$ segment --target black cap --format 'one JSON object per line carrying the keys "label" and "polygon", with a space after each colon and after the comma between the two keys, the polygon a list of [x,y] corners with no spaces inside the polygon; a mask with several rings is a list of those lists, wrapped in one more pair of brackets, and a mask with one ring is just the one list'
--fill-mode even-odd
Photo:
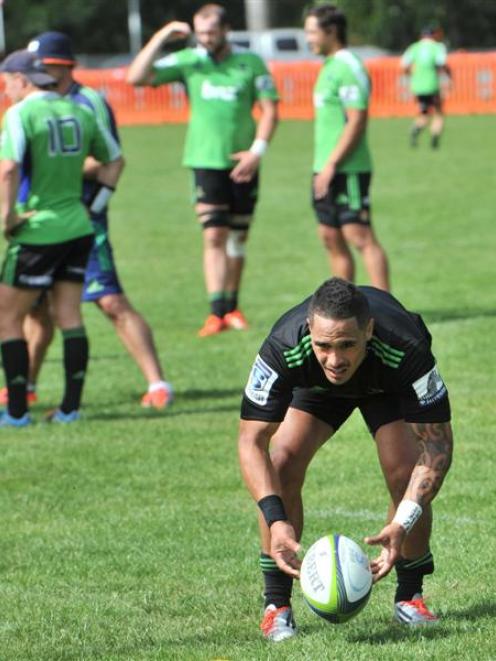
{"label": "black cap", "polygon": [[71,38],[64,33],[51,31],[42,33],[33,38],[28,44],[27,49],[41,59],[44,64],[55,64],[71,66],[76,63],[72,48]]}
{"label": "black cap", "polygon": [[20,73],[26,76],[34,85],[42,87],[52,85],[57,83],[56,79],[51,76],[46,72],[40,59],[27,50],[17,50],[10,54],[3,62],[0,66],[0,72],[7,73]]}

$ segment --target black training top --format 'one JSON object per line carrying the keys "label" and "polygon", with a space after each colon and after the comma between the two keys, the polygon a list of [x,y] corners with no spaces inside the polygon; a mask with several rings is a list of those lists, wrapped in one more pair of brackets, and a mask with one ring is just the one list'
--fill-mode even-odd
{"label": "black training top", "polygon": [[447,389],[437,369],[431,349],[431,337],[421,317],[408,311],[391,295],[379,289],[364,286],[357,288],[367,297],[374,322],[373,336],[367,345],[366,357],[349,381],[341,385],[333,385],[326,377],[313,352],[307,318],[310,297],[290,310],[279,319],[264,342],[253,365],[243,398],[241,412],[241,419],[281,422],[291,402],[293,389],[302,388],[328,392],[334,406],[339,398],[366,398],[382,393],[398,396],[405,421],[414,422],[443,422],[451,419]]}

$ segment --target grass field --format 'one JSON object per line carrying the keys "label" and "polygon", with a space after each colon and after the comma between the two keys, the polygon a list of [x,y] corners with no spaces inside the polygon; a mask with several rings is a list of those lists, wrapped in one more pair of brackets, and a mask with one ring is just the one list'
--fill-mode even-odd
{"label": "grass field", "polygon": [[[438,571],[425,582],[429,603],[444,619],[439,626],[424,632],[409,632],[390,624],[394,579],[387,578],[375,588],[366,610],[355,620],[338,627],[323,623],[304,606],[299,588],[295,588],[294,606],[301,636],[277,647],[265,644],[258,630],[261,604],[255,508],[241,482],[237,465],[236,440],[240,395],[259,344],[278,315],[313,291],[328,275],[326,259],[316,237],[309,203],[310,123],[283,123],[265,160],[261,201],[251,240],[242,304],[252,324],[250,331],[200,340],[195,335],[207,311],[202,283],[200,234],[188,203],[189,176],[179,165],[184,126],[128,128],[122,131],[128,166],[112,206],[112,235],[123,282],[131,299],[152,324],[166,371],[177,390],[177,403],[163,415],[146,412],[137,405],[144,385],[138,371],[99,312],[92,305],[85,308],[93,355],[85,396],[85,421],[65,428],[37,424],[26,430],[1,431],[0,654],[1,661],[78,659],[255,660],[496,659],[496,601],[494,596],[496,543],[494,458],[493,454],[496,380],[496,328],[494,158],[496,148],[495,117],[449,118],[443,149],[432,153],[425,142],[416,152],[407,149],[407,120],[374,120],[369,131],[375,159],[373,198],[375,227],[391,258],[394,292],[407,307],[423,314],[433,334],[435,353],[451,394],[456,448],[453,467],[437,500],[433,544]],[[356,416],[319,454],[307,475],[305,548],[326,531],[340,532],[358,540],[381,529],[387,500],[373,445],[360,419]],[[35,419],[59,400],[62,374],[60,341],[54,343],[41,376]]]}

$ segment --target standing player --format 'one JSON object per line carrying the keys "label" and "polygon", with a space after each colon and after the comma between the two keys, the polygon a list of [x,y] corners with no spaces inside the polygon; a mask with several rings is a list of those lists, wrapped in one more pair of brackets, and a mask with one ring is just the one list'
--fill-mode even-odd
{"label": "standing player", "polygon": [[380,463],[392,501],[387,523],[380,533],[365,540],[369,543],[383,545],[382,553],[371,565],[377,582],[395,566],[397,576],[394,611],[396,620],[408,626],[433,623],[437,618],[429,612],[422,597],[423,576],[434,571],[433,558],[429,548],[432,519],[431,502],[439,490],[451,463],[452,441],[448,395],[431,350],[431,338],[421,318],[409,312],[392,295],[372,287],[358,287],[340,278],[332,278],[319,287],[312,297],[287,312],[273,327],[253,365],[242,404],[239,449],[241,468],[246,485],[261,511],[260,522],[262,549],[260,562],[265,584],[265,614],[261,626],[267,639],[277,641],[293,636],[295,629],[290,602],[293,577],[297,576],[300,563],[297,557],[303,526],[302,489],[307,468],[315,453],[345,422],[355,408],[359,409],[375,441]]}
{"label": "standing player", "polygon": [[411,76],[410,83],[412,94],[416,97],[419,107],[419,111],[414,121],[410,134],[410,145],[416,148],[419,134],[429,124],[429,113],[432,109],[432,119],[430,127],[431,141],[431,147],[434,149],[438,148],[444,125],[444,119],[440,89],[440,74],[444,73],[451,79],[451,71],[447,64],[447,53],[445,45],[435,38],[440,29],[429,25],[422,30],[421,39],[408,47],[401,59],[401,64],[404,72]]}
{"label": "standing player", "polygon": [[343,13],[332,5],[320,5],[307,11],[305,23],[306,38],[313,53],[324,56],[325,60],[314,89],[315,127],[313,194],[313,205],[318,221],[319,235],[328,253],[331,271],[334,275],[353,281],[355,276],[355,267],[350,245],[361,253],[371,283],[381,289],[389,291],[389,278],[387,257],[371,226],[369,195],[372,166],[366,136],[366,132],[370,86],[368,74],[360,60],[347,49],[347,21]]}
{"label": "standing player", "polygon": [[[172,386],[165,381],[156,350],[151,329],[145,320],[133,307],[124,292],[118,277],[108,233],[108,210],[106,205],[97,213],[89,212],[95,233],[95,238],[85,275],[83,301],[93,301],[112,323],[119,337],[137,364],[148,383],[148,391],[141,399],[142,406],[163,409],[171,403],[173,395]],[[57,32],[45,32],[33,39],[28,46],[28,50],[34,53],[40,58],[48,72],[56,79],[58,92],[69,97],[78,104],[90,109],[119,142],[114,115],[108,103],[95,91],[78,83],[73,77],[73,69],[76,63],[70,39],[67,35]],[[28,316],[26,327],[30,353],[29,400],[36,401],[35,386],[44,355],[53,335],[53,325],[46,297],[42,303],[34,308]],[[100,163],[89,157],[85,163],[84,174],[83,201],[87,204],[95,194]],[[7,393],[4,388],[0,395],[5,401]]]}
{"label": "standing player", "polygon": [[[204,275],[211,311],[199,333],[202,338],[229,328],[246,329],[248,324],[238,305],[238,296],[245,259],[245,243],[257,200],[259,165],[277,124],[277,94],[271,77],[263,61],[253,53],[235,51],[226,40],[229,27],[224,7],[216,4],[209,4],[199,8],[194,17],[194,31],[198,47],[184,49],[155,61],[164,43],[190,36],[191,30],[187,23],[173,21],[157,31],[131,64],[128,74],[128,82],[134,85],[159,85],[181,80],[186,85],[191,111],[183,163],[193,171],[197,215],[203,229],[204,247]],[[255,103],[260,107],[260,118],[256,127],[252,115],[252,108]]]}
{"label": "standing player", "polygon": [[2,226],[8,245],[0,277],[0,333],[1,351],[8,392],[8,410],[0,416],[0,426],[23,427],[31,422],[27,409],[28,349],[23,334],[23,320],[43,290],[51,289],[55,321],[62,332],[65,376],[65,392],[60,406],[52,415],[53,422],[71,422],[79,418],[79,409],[89,355],[88,342],[82,318],[80,301],[86,264],[93,241],[93,229],[86,209],[81,202],[83,165],[87,156],[92,156],[101,163],[96,181],[95,194],[89,205],[92,212],[99,213],[112,194],[123,166],[119,145],[89,110],[54,92],[43,89],[56,83],[53,77],[39,71],[40,61],[27,51],[15,51],[2,64],[6,94],[15,104],[4,114],[0,160],[0,186]]}

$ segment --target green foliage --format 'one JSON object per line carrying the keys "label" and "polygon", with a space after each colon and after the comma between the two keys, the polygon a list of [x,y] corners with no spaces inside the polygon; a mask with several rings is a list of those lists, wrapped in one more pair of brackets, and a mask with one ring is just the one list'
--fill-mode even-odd
{"label": "green foliage", "polygon": [[[439,152],[430,151],[425,135],[417,151],[408,149],[407,120],[372,121],[370,135],[376,167],[372,193],[375,228],[391,258],[394,293],[411,309],[422,313],[429,324],[440,368],[450,390],[454,415],[455,453],[453,467],[436,501],[433,543],[437,571],[425,581],[430,606],[444,618],[439,627],[412,633],[391,624],[393,577],[375,587],[370,602],[357,619],[339,627],[325,624],[305,608],[298,586],[293,599],[301,636],[278,647],[265,644],[258,629],[261,601],[255,509],[241,481],[237,464],[236,442],[240,396],[257,349],[277,316],[315,289],[328,274],[327,262],[317,239],[309,199],[312,129],[309,123],[283,122],[264,161],[260,209],[252,231],[242,303],[252,329],[201,340],[195,334],[207,312],[201,272],[201,237],[189,204],[189,175],[179,167],[184,126],[134,127],[121,131],[128,165],[111,207],[112,236],[122,279],[129,297],[152,325],[163,363],[177,390],[177,403],[162,415],[140,409],[138,402],[144,388],[142,377],[96,306],[84,305],[92,355],[85,397],[85,421],[64,428],[38,424],[24,430],[0,430],[1,591],[0,658],[10,660],[178,660],[283,661],[454,659],[493,659],[496,643],[493,575],[496,533],[494,513],[494,393],[496,388],[494,254],[495,243],[493,165],[496,142],[492,117],[448,118],[446,136]],[[356,416],[319,452],[307,474],[305,548],[326,531],[343,532],[358,541],[381,528],[388,500],[373,445],[360,417]],[[59,401],[62,375],[60,344],[57,340],[42,371],[35,419]],[[366,282],[360,264],[358,282]]]}
{"label": "green foliage", "polygon": [[[336,4],[345,11],[349,19],[350,42],[356,44],[368,43],[401,52],[408,44],[417,39],[422,26],[437,21],[444,30],[448,44],[454,49],[462,48],[479,49],[494,48],[494,26],[496,22],[496,3],[485,0],[459,0],[454,8],[452,0],[438,0],[435,4],[429,0],[336,0]],[[60,30],[73,36],[76,53],[123,53],[129,50],[127,19],[127,2],[109,2],[102,0],[7,0],[4,7],[8,51],[23,47],[34,34],[47,30]],[[205,4],[205,0],[171,0],[167,3],[154,0],[141,0],[141,9],[144,39],[148,39],[159,26],[171,20],[190,20],[196,9]],[[301,26],[304,6],[314,4],[295,0],[269,0],[272,27]],[[229,0],[227,5],[233,29],[245,29],[244,0]]]}

